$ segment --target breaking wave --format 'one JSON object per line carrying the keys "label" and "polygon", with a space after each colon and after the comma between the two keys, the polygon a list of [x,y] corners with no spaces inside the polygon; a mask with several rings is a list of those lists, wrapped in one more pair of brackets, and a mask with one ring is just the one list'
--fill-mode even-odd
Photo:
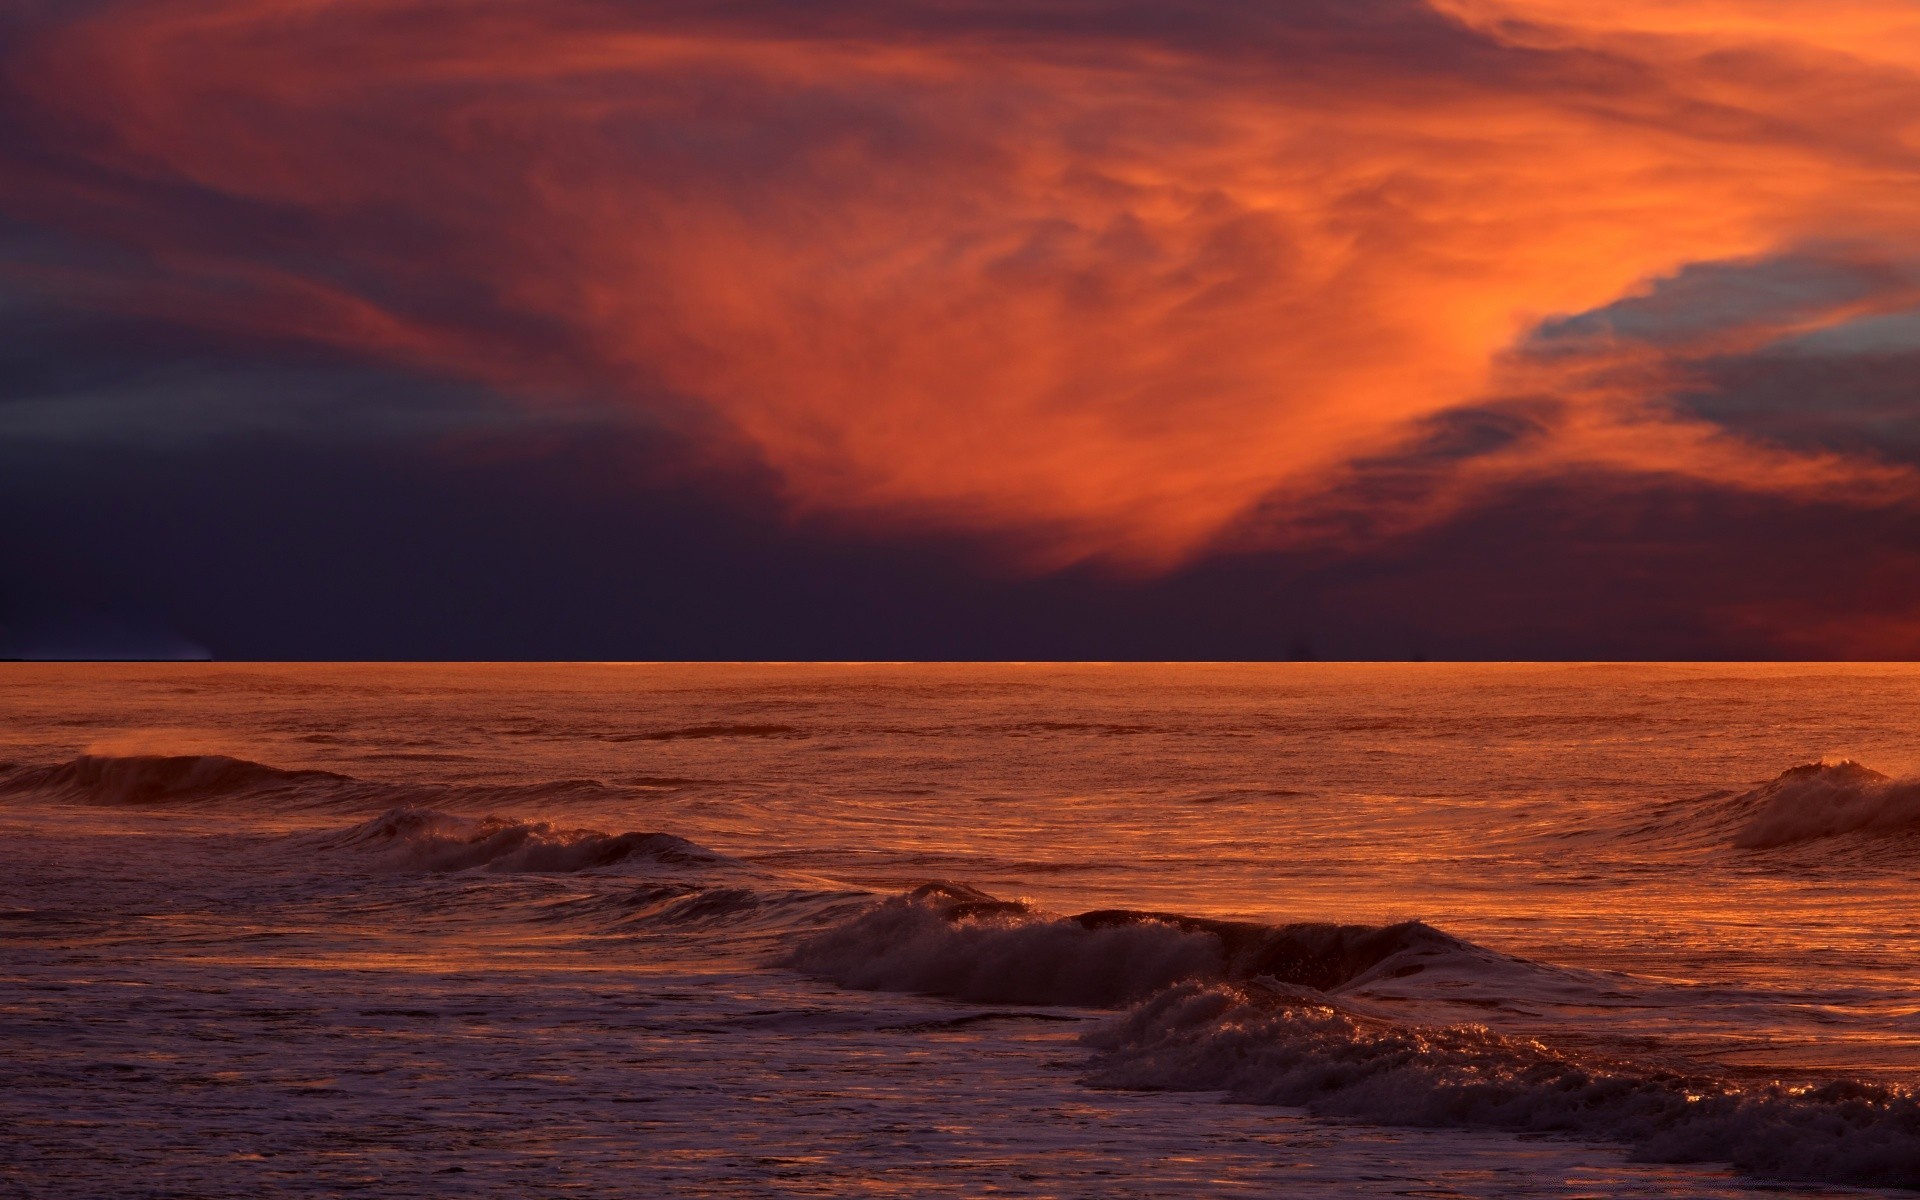
{"label": "breaking wave", "polygon": [[404,806],[343,831],[304,838],[319,850],[351,851],[372,855],[379,864],[390,870],[435,873],[477,870],[522,873],[574,873],[632,863],[694,868],[726,865],[733,860],[672,834],[648,832],[607,833],[590,830],[566,830],[547,822],[496,817],[470,818],[426,808]]}
{"label": "breaking wave", "polygon": [[1766,849],[1850,834],[1884,837],[1920,834],[1920,781],[1895,779],[1850,760],[1806,764],[1789,769],[1762,786],[1736,799],[1745,817],[1733,843],[1741,848]]}
{"label": "breaking wave", "polygon": [[1470,1126],[1553,1133],[1628,1144],[1639,1159],[1668,1162],[1725,1162],[1752,1173],[1779,1178],[1865,1185],[1920,1187],[1920,1105],[1910,1091],[1845,1081],[1814,1087],[1745,1087],[1662,1069],[1582,1060],[1535,1041],[1509,1037],[1476,1025],[1421,1027],[1352,1011],[1331,997],[1261,982],[1230,984],[1191,981],[1170,986],[1127,1014],[1084,1036],[1096,1055],[1089,1081],[1101,1086],[1222,1092],[1239,1101],[1303,1107],[1317,1114],[1415,1126]]}
{"label": "breaking wave", "polygon": [[1920,780],[1895,779],[1853,760],[1815,761],[1791,767],[1760,786],[1742,792],[1724,791],[1644,808],[1625,828],[1608,821],[1555,836],[1579,838],[1618,838],[1695,851],[1729,847],[1748,850],[1776,850],[1832,839],[1848,839],[1856,851],[1920,849]]}
{"label": "breaking wave", "polygon": [[1411,976],[1452,958],[1500,958],[1416,921],[1387,926],[1300,924],[1275,926],[1118,909],[1055,918],[963,885],[938,883],[895,897],[795,947],[784,964],[850,988],[924,993],[973,1002],[1111,1006],[1133,1002],[1180,981],[1268,978],[1323,990]]}
{"label": "breaking wave", "polygon": [[[1056,918],[963,885],[936,883],[882,902],[798,943],[781,964],[851,988],[922,993],[976,1003],[1128,1008],[1082,1036],[1093,1055],[1087,1079],[1098,1087],[1223,1092],[1234,1100],[1305,1108],[1317,1114],[1399,1125],[1469,1127],[1558,1134],[1628,1145],[1639,1158],[1669,1162],[1724,1162],[1764,1177],[1920,1188],[1920,1103],[1909,1090],[1845,1081],[1818,1086],[1740,1085],[1694,1068],[1575,1053],[1457,1016],[1461,1002],[1527,1016],[1540,1001],[1568,1000],[1590,1025],[1612,1001],[1654,1002],[1644,981],[1550,967],[1498,954],[1416,921],[1390,925],[1260,924],[1119,909]],[[1461,995],[1474,986],[1514,1002],[1511,1007]]]}

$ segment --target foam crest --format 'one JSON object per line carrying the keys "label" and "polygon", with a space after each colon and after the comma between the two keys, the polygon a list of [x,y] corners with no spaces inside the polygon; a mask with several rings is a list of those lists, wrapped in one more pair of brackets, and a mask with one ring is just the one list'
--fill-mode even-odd
{"label": "foam crest", "polygon": [[1920,1187],[1920,1107],[1910,1092],[1855,1083],[1796,1089],[1777,1085],[1749,1088],[1633,1064],[1584,1061],[1538,1042],[1508,1037],[1476,1025],[1424,1027],[1395,1022],[1344,1007],[1334,998],[1282,986],[1187,982],[1170,987],[1084,1039],[1097,1053],[1090,1081],[1103,1086],[1222,1092],[1239,1101],[1303,1107],[1320,1114],[1419,1126],[1473,1126],[1555,1133],[1628,1144],[1643,1159],[1673,1162],[1724,1162],[1764,1176],[1865,1185]]}
{"label": "foam crest", "polygon": [[522,873],[571,873],[642,862],[675,867],[705,867],[729,862],[722,856],[672,834],[632,832],[613,834],[590,830],[566,830],[547,822],[495,817],[469,818],[423,807],[398,808],[344,831],[314,839],[322,849],[354,851],[369,854],[389,870],[437,873],[474,870]]}
{"label": "foam crest", "polygon": [[1305,924],[1274,926],[1132,910],[1104,910],[1057,918],[962,885],[932,884],[891,899],[797,946],[785,965],[858,989],[927,993],[975,1002],[1110,1006],[1132,1002],[1183,980],[1232,980],[1262,977],[1314,989],[1354,987],[1420,973],[1433,964],[1467,955],[1492,957],[1417,921],[1388,926]]}

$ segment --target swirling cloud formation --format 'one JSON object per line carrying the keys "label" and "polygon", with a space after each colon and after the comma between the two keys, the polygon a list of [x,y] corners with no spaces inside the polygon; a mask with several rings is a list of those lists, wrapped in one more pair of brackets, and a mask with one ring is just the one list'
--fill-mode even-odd
{"label": "swirling cloud formation", "polygon": [[631,409],[715,463],[750,459],[772,474],[789,508],[877,526],[984,533],[1039,567],[1092,559],[1153,571],[1226,547],[1366,539],[1455,514],[1495,487],[1595,471],[1851,505],[1905,503],[1916,474],[1876,446],[1762,435],[1686,402],[1722,364],[1902,314],[1920,302],[1920,25],[1909,0],[1579,0],[904,0],[671,4],[632,0],[115,0],[37,5],[17,1],[0,37],[0,215],[70,249],[13,259],[11,286],[252,337],[303,341],[484,385],[535,406],[586,393]]}

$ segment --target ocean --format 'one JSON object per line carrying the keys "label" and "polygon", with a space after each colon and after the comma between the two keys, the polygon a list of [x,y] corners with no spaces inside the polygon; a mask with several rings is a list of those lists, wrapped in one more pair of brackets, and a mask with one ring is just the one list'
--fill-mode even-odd
{"label": "ocean", "polygon": [[489,1196],[1831,1196],[1920,1187],[1920,781],[1920,667],[1871,665],[1517,664],[9,665],[0,682],[0,1193],[32,1197]]}

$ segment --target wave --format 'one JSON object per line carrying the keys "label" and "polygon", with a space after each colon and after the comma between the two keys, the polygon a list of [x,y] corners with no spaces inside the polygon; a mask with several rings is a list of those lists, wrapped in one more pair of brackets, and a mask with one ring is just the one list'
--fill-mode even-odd
{"label": "wave", "polygon": [[790,724],[714,724],[609,736],[606,740],[614,742],[669,741],[727,738],[803,738],[807,736],[804,730]]}
{"label": "wave", "polygon": [[516,889],[478,893],[467,887],[444,897],[486,922],[508,919],[569,926],[605,937],[700,930],[720,933],[712,948],[729,961],[751,945],[757,959],[803,932],[840,922],[874,902],[872,893],[807,876],[765,870],[670,833],[564,829],[549,822],[501,817],[474,818],[413,806],[394,810],[340,831],[290,835],[281,845],[323,860],[345,856],[363,869],[395,875],[579,876],[562,894]]}
{"label": "wave", "polygon": [[1804,763],[1787,769],[1761,785],[1742,792],[1725,791],[1659,804],[1640,811],[1624,828],[1614,817],[1552,836],[1564,838],[1624,839],[1678,850],[1701,851],[1728,847],[1755,851],[1783,849],[1831,839],[1847,839],[1856,852],[1920,850],[1920,780],[1895,779],[1855,761],[1844,759]]}
{"label": "wave", "polygon": [[528,784],[488,785],[371,781],[322,770],[287,769],[224,755],[84,755],[56,765],[0,764],[0,795],[113,807],[192,808],[235,803],[243,799],[270,805],[276,810],[316,809],[365,810],[416,807],[483,809],[570,800],[619,798],[631,791],[588,779],[557,780]]}
{"label": "wave", "polygon": [[[1129,1008],[1082,1036],[1093,1055],[1087,1081],[1100,1087],[1222,1092],[1234,1100],[1305,1108],[1317,1114],[1399,1125],[1473,1127],[1556,1134],[1627,1144],[1639,1158],[1672,1162],[1724,1162],[1765,1177],[1920,1188],[1920,1102],[1910,1090],[1843,1081],[1816,1087],[1744,1086],[1694,1068],[1565,1051],[1514,1029],[1541,1030],[1535,1005],[1565,1002],[1563,1013],[1590,1029],[1612,1005],[1659,1003],[1658,986],[1617,976],[1556,968],[1499,954],[1417,921],[1387,925],[1259,924],[1117,908],[1059,918],[960,884],[934,883],[889,899],[796,944],[780,964],[853,988],[921,993],[979,1003]],[[1459,1014],[1469,1009],[1513,1020],[1505,1033]]]}
{"label": "wave", "polygon": [[936,882],[884,902],[796,946],[783,964],[854,989],[925,993],[973,1002],[1108,1006],[1130,1003],[1184,980],[1226,981],[1262,978],[1323,990],[1364,987],[1377,981],[1405,979],[1451,961],[1517,964],[1417,921],[1381,926],[1305,923],[1276,926],[1122,909],[1055,917],[1036,912],[1024,902],[1003,900],[965,885]]}
{"label": "wave", "polygon": [[167,805],[220,799],[247,792],[280,791],[352,783],[348,777],[324,771],[288,770],[223,755],[144,755],[122,756],[84,755],[64,763],[42,767],[16,766],[0,777],[0,792],[33,793],[49,798],[110,805]]}
{"label": "wave", "polygon": [[1560,1134],[1627,1144],[1641,1160],[1728,1163],[1751,1173],[1778,1178],[1862,1185],[1920,1187],[1920,1102],[1907,1090],[1842,1081],[1818,1087],[1742,1087],[1673,1070],[1580,1059],[1536,1041],[1506,1036],[1476,1025],[1422,1027],[1344,1008],[1335,998],[1270,984],[1187,981],[1168,987],[1124,1016],[1083,1036],[1096,1055],[1089,1079],[1102,1087],[1223,1092],[1236,1101],[1303,1107],[1316,1114],[1414,1126],[1472,1126]]}
{"label": "wave", "polygon": [[1041,736],[1053,734],[1090,734],[1109,737],[1123,737],[1155,732],[1151,726],[1105,722],[1091,722],[1056,720],[1028,720],[984,725],[980,727],[982,732],[1007,734],[1015,736]]}
{"label": "wave", "polygon": [[315,849],[371,854],[385,868],[400,871],[437,873],[476,870],[519,873],[574,873],[636,862],[671,867],[705,868],[730,864],[733,860],[675,835],[655,832],[606,833],[592,830],[565,830],[548,822],[496,817],[470,818],[428,808],[402,807],[342,831],[300,839]]}
{"label": "wave", "polygon": [[1881,838],[1920,834],[1920,781],[1895,779],[1850,760],[1811,763],[1791,768],[1760,787],[1735,799],[1746,816],[1733,841],[1737,847],[1752,849],[1768,849],[1850,834]]}
{"label": "wave", "polygon": [[740,935],[762,934],[777,939],[791,938],[796,930],[811,929],[845,919],[848,913],[873,903],[871,894],[859,890],[780,885],[783,881],[759,879],[751,886],[724,883],[709,885],[680,880],[654,881],[611,894],[568,898],[549,904],[544,915],[556,921],[587,923],[611,934],[665,926],[723,930],[736,949]]}

